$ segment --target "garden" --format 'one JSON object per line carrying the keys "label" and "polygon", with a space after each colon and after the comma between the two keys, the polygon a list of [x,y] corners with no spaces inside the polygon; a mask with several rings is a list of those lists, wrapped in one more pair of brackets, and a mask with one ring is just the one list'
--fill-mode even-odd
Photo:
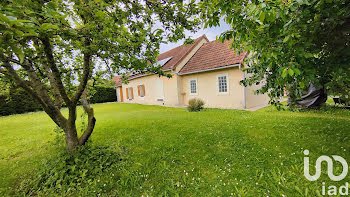
{"label": "garden", "polygon": [[[238,110],[206,109],[199,112],[189,112],[184,108],[174,108],[133,104],[106,103],[94,105],[97,121],[95,130],[88,144],[73,154],[67,154],[62,133],[44,112],[13,115],[0,118],[0,150],[1,154],[0,169],[0,192],[2,196],[12,195],[107,196],[274,196],[319,196],[322,192],[322,181],[340,186],[349,181],[349,176],[339,182],[330,182],[324,167],[320,181],[310,182],[304,176],[304,149],[310,150],[310,173],[314,175],[314,164],[320,155],[338,155],[350,162],[349,145],[350,111],[328,105],[319,110],[294,111],[278,111],[272,106],[252,112]],[[77,119],[78,129],[84,126],[86,117],[82,115]],[[333,173],[338,174],[342,171],[340,165]],[[80,107],[78,113],[83,114]]]}

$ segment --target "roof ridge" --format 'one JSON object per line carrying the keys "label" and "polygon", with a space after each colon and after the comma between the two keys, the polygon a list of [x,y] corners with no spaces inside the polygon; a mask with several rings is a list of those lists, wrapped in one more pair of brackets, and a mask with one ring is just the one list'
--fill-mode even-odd
{"label": "roof ridge", "polygon": [[[186,47],[185,44],[181,44],[183,45],[180,45],[176,47],[162,53],[157,56],[159,56],[171,51],[172,51],[181,47]],[[192,43],[193,45],[196,41],[201,39],[204,38],[209,42],[210,42],[204,33],[203,35],[195,39],[196,40]]]}

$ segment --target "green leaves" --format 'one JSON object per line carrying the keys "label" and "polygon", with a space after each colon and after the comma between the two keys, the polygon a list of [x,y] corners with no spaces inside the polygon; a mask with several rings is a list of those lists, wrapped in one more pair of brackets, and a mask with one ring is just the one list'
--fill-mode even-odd
{"label": "green leaves", "polygon": [[290,35],[288,35],[283,39],[283,43],[285,43],[290,39]]}
{"label": "green leaves", "polygon": [[263,23],[265,19],[265,12],[261,12],[259,18],[259,20]]}
{"label": "green leaves", "polygon": [[300,75],[301,73],[301,72],[298,68],[294,68],[294,72],[296,75]]}
{"label": "green leaves", "polygon": [[291,77],[292,75],[293,77],[294,73],[293,69],[288,69],[288,73]]}
{"label": "green leaves", "polygon": [[59,30],[59,27],[56,25],[47,23],[43,23],[41,26],[42,29],[45,30]]}
{"label": "green leaves", "polygon": [[285,67],[287,68],[282,67],[281,69],[280,67],[280,70],[283,69],[282,72],[281,76],[283,77],[281,78],[286,78],[288,74],[290,77],[291,75],[291,77],[300,75],[301,73],[301,71],[297,68],[291,68]]}
{"label": "green leaves", "polygon": [[12,16],[6,16],[7,18],[10,22],[18,20],[17,19],[17,18]]}
{"label": "green leaves", "polygon": [[[51,193],[81,192],[92,193],[100,188],[106,189],[106,184],[107,180],[112,181],[116,181],[114,176],[118,174],[118,168],[123,164],[119,152],[110,147],[104,146],[93,146],[88,144],[78,149],[76,149],[74,153],[68,154],[62,146],[57,149],[58,153],[53,153],[54,155],[44,160],[38,172],[38,176],[29,182],[23,189],[28,190],[27,193],[36,192],[40,193],[44,191]],[[58,144],[53,145],[57,148],[57,146],[63,143],[59,141],[63,136],[58,135],[56,140]],[[87,192],[86,188],[93,190]],[[104,175],[104,177],[100,176]]]}
{"label": "green leaves", "polygon": [[[327,89],[337,89],[340,95],[345,95],[345,97],[350,97],[350,93],[339,88],[344,81],[345,75],[350,76],[350,71],[344,69],[350,67],[350,46],[349,48],[350,38],[345,32],[348,32],[348,28],[345,24],[349,21],[350,8],[345,0],[333,1],[329,0],[319,1],[302,0],[294,1],[232,1],[229,3],[220,3],[207,0],[202,0],[206,3],[204,7],[208,14],[205,19],[207,24],[211,22],[210,10],[215,10],[215,16],[223,17],[227,23],[231,26],[230,34],[222,33],[219,40],[231,40],[232,44],[236,50],[244,50],[250,53],[247,62],[250,66],[247,70],[252,76],[244,81],[249,85],[258,83],[264,80],[266,85],[260,89],[260,93],[269,93],[270,98],[273,100],[283,94],[283,88],[290,89],[290,94],[296,98],[301,94],[300,88],[303,89],[308,82],[312,81],[323,86]],[[341,68],[346,74],[339,74]],[[298,84],[302,80],[306,84]],[[332,6],[328,3],[332,1]],[[342,79],[336,77],[340,75]]]}
{"label": "green leaves", "polygon": [[12,49],[15,54],[16,54],[20,61],[20,63],[23,63],[24,59],[25,56],[23,51],[21,51],[23,50],[15,46],[12,46]]}
{"label": "green leaves", "polygon": [[304,52],[304,57],[307,58],[313,58],[315,56],[311,53],[307,52],[305,54]]}
{"label": "green leaves", "polygon": [[288,73],[288,68],[285,68],[283,71],[281,76],[283,77],[281,78],[286,78],[286,77]]}

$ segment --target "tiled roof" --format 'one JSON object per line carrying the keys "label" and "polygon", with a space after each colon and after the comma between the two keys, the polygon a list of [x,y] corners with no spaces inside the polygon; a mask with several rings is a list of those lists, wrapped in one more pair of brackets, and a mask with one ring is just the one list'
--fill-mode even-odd
{"label": "tiled roof", "polygon": [[158,56],[158,61],[171,57],[173,57],[163,66],[163,70],[172,69],[176,68],[177,64],[197,45],[202,39],[207,39],[205,40],[209,41],[205,35],[202,35],[202,36],[198,38],[191,44],[186,46],[184,45],[179,46],[175,48],[163,53]]}
{"label": "tiled roof", "polygon": [[204,44],[186,64],[180,71],[179,73],[182,74],[197,72],[204,70],[218,68],[230,65],[241,63],[244,59],[246,55],[245,52],[238,55],[234,53],[233,49],[229,49],[229,40],[222,43],[218,41],[213,41]]}
{"label": "tiled roof", "polygon": [[[161,54],[158,57],[158,61],[164,60],[171,57],[171,59],[164,64],[162,70],[165,70],[172,69],[176,68],[177,64],[183,60],[190,51],[203,39],[204,39],[209,42],[209,41],[205,34],[195,40],[192,44],[186,46],[184,45],[179,46]],[[145,74],[135,73],[137,74],[131,74],[129,77],[129,79],[133,79],[147,75]]]}

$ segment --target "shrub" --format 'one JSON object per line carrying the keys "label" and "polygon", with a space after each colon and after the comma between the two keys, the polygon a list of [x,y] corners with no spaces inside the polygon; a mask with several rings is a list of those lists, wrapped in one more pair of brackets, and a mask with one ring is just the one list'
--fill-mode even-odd
{"label": "shrub", "polygon": [[0,116],[2,116],[14,114],[18,114],[27,112],[31,112],[41,110],[43,108],[22,89],[11,89],[9,93],[4,95],[0,95]]}
{"label": "shrub", "polygon": [[[3,94],[0,95],[0,116],[4,116],[13,114],[17,114],[42,110],[41,105],[37,102],[22,89],[11,88],[9,93]],[[111,102],[116,101],[116,92],[113,87],[101,86],[94,86],[94,94],[91,96],[90,101],[92,103],[96,103]]]}
{"label": "shrub", "polygon": [[205,103],[200,99],[193,98],[195,99],[191,99],[189,100],[188,111],[192,112],[193,111],[198,111],[202,110]]}
{"label": "shrub", "polygon": [[90,98],[90,102],[93,103],[99,103],[108,102],[112,102],[117,100],[116,95],[116,91],[114,87],[102,86],[97,86],[93,87],[95,94]]}

